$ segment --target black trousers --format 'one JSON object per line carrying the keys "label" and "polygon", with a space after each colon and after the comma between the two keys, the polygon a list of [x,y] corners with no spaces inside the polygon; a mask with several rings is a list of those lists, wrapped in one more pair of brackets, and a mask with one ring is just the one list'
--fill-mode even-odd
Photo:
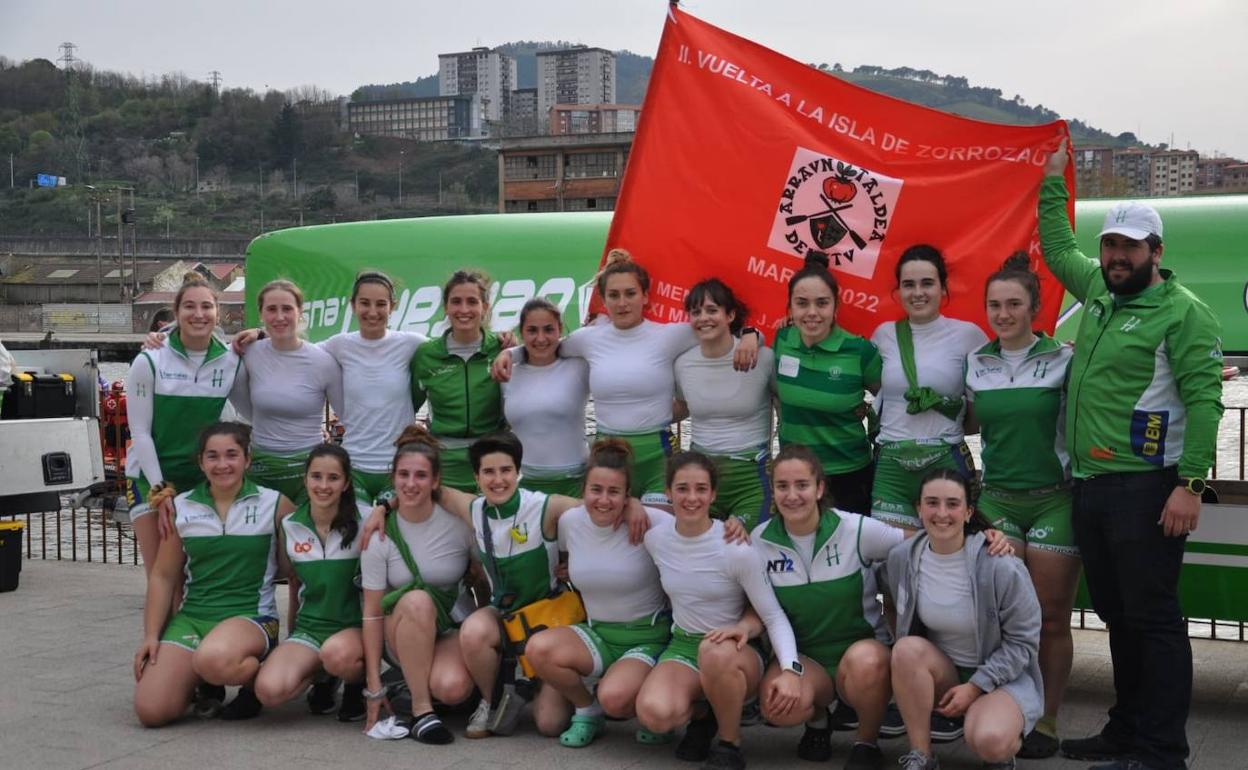
{"label": "black trousers", "polygon": [[1177,483],[1175,468],[1149,472],[1111,474],[1075,481],[1073,496],[1074,535],[1082,557],[1088,589],[1095,612],[1108,626],[1116,699],[1102,734],[1109,740],[1130,748],[1136,758],[1154,768],[1183,768],[1189,751],[1185,730],[1192,692],[1192,652],[1178,597],[1178,583],[1186,537],[1167,537],[1158,523],[1166,501]]}
{"label": "black trousers", "polygon": [[845,511],[870,516],[871,508],[871,495],[874,477],[875,465],[873,461],[863,468],[845,473],[828,475],[825,480],[826,493],[830,494],[834,507]]}

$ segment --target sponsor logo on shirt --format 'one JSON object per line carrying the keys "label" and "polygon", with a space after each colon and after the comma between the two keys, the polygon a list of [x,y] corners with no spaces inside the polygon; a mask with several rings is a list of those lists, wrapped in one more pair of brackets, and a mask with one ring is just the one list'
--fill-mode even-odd
{"label": "sponsor logo on shirt", "polygon": [[313,545],[312,541],[309,539],[308,541],[300,542],[295,542],[293,545],[294,552],[298,554],[308,553],[312,551]]}
{"label": "sponsor logo on shirt", "polygon": [[1002,366],[985,366],[975,370],[973,375],[977,378],[983,377],[992,374],[998,374],[1004,371]]}
{"label": "sponsor logo on shirt", "polygon": [[1133,316],[1124,322],[1120,328],[1120,331],[1125,332],[1130,332],[1137,328],[1141,322],[1141,319],[1137,316]]}
{"label": "sponsor logo on shirt", "polygon": [[1135,410],[1132,415],[1130,434],[1133,453],[1159,468],[1164,463],[1166,438],[1168,433],[1169,411],[1151,411]]}
{"label": "sponsor logo on shirt", "polygon": [[830,567],[834,565],[840,565],[840,560],[839,547],[834,543],[829,543],[823,550],[826,561],[826,565]]}
{"label": "sponsor logo on shirt", "polygon": [[190,381],[190,376],[184,372],[160,370],[158,374],[161,380],[186,381]]}
{"label": "sponsor logo on shirt", "polygon": [[767,574],[775,573],[794,572],[795,568],[793,560],[787,556],[782,554],[779,558],[767,561]]}

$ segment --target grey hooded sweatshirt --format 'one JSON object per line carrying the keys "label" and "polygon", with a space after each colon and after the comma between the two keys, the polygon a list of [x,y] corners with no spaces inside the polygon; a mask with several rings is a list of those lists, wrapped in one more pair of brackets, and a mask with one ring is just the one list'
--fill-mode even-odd
{"label": "grey hooded sweatshirt", "polygon": [[[987,541],[981,533],[967,535],[963,550],[971,577],[971,593],[977,620],[978,666],[970,681],[986,693],[1002,687],[1017,702],[1024,717],[1024,734],[1029,733],[1043,713],[1043,688],[1038,659],[1041,612],[1030,576],[1021,560],[1013,557],[992,557],[987,552]],[[917,623],[916,603],[919,554],[929,546],[927,534],[921,533],[897,545],[890,551],[885,566],[885,578],[896,604],[898,638],[911,634]]]}

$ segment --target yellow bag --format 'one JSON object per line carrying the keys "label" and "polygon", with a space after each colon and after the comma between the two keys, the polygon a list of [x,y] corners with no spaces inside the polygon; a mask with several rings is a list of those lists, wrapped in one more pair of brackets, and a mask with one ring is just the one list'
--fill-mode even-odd
{"label": "yellow bag", "polygon": [[559,592],[547,598],[535,601],[517,610],[503,614],[500,619],[506,638],[506,642],[517,658],[526,677],[533,678],[534,671],[524,654],[526,643],[533,635],[545,629],[576,624],[586,620],[587,616],[580,594],[571,588],[565,588]]}

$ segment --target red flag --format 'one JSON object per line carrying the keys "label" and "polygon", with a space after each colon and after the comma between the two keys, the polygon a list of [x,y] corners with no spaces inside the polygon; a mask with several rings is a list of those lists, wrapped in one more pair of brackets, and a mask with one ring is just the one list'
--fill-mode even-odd
{"label": "red flag", "polygon": [[[896,261],[908,246],[926,242],[942,250],[948,263],[950,299],[943,312],[987,327],[983,299],[984,280],[1015,250],[1027,250],[1042,277],[1043,305],[1038,324],[1052,331],[1064,292],[1043,266],[1037,235],[1036,197],[1048,154],[1068,132],[1064,121],[1025,127],[984,123],[911,104],[855,86],[706,23],[674,7],[668,15],[606,247],[627,249],[653,275],[648,316],[661,321],[684,320],[683,293],[697,281],[715,275],[730,285],[753,309],[752,323],[770,332],[784,321],[788,278],[802,267],[805,253],[813,248],[828,255],[840,286],[838,322],[851,331],[868,337],[879,323],[904,316],[894,298]],[[1072,191],[1073,164],[1065,172]]]}

